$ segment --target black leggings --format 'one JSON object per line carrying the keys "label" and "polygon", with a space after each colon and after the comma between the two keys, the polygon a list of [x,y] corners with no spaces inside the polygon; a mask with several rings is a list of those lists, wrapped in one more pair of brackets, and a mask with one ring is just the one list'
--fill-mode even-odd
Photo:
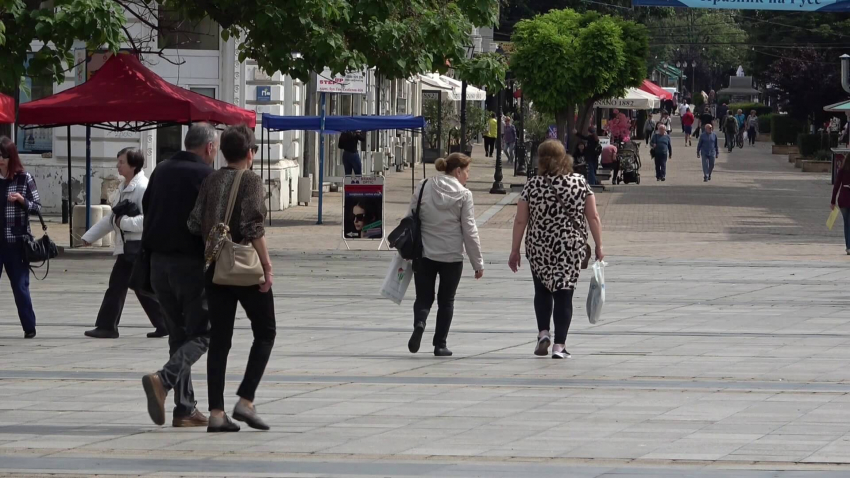
{"label": "black leggings", "polygon": [[756,141],[756,137],[757,135],[755,127],[750,127],[748,130],[748,142],[752,145],[754,145]]}
{"label": "black leggings", "polygon": [[425,323],[429,314],[434,301],[437,276],[439,275],[440,281],[439,290],[437,294],[438,310],[436,327],[433,342],[434,347],[445,347],[448,334],[453,317],[455,295],[462,275],[463,262],[446,263],[434,261],[427,258],[423,258],[417,261],[414,277],[416,292],[416,299],[414,305],[414,325],[419,322]]}
{"label": "black leggings", "polygon": [[565,344],[571,321],[573,309],[572,302],[574,290],[570,289],[564,289],[553,292],[549,291],[547,288],[537,276],[533,276],[535,291],[534,304],[538,325],[538,331],[550,331],[550,317],[554,320],[555,331],[554,344]]}

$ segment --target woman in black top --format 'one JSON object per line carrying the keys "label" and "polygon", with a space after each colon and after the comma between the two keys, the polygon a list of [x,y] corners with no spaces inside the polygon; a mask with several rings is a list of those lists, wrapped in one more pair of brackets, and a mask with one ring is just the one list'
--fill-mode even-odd
{"label": "woman in black top", "polygon": [[362,164],[358,149],[359,143],[366,141],[365,135],[358,131],[346,131],[341,134],[338,143],[338,148],[343,150],[342,158],[346,176],[353,175],[362,175]]}

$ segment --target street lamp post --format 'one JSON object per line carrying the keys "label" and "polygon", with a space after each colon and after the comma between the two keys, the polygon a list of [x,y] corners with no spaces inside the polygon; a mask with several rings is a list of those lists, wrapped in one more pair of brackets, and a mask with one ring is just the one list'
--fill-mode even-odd
{"label": "street lamp post", "polygon": [[494,177],[494,182],[490,191],[491,194],[506,194],[502,181],[503,180],[502,161],[502,150],[501,146],[502,136],[502,107],[504,100],[504,88],[500,88],[497,97],[496,120],[497,118],[497,134],[495,148],[496,146],[496,161]]}

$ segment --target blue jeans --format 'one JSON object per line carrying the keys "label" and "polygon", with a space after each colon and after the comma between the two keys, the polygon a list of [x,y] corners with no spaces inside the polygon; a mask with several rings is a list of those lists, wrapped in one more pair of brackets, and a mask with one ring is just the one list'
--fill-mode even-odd
{"label": "blue jeans", "polygon": [[713,171],[715,164],[715,160],[716,160],[715,156],[711,155],[702,154],[702,164],[704,173],[704,177],[710,177]]}
{"label": "blue jeans", "polygon": [[850,208],[842,208],[840,209],[843,219],[844,226],[845,246],[846,249],[850,250]]}
{"label": "blue jeans", "polygon": [[587,177],[589,184],[594,185],[598,184],[598,180],[596,174],[598,167],[598,157],[597,159],[587,160]]}
{"label": "blue jeans", "polygon": [[36,332],[36,319],[29,290],[29,266],[25,260],[22,243],[7,243],[5,241],[0,244],[0,277],[4,269],[10,281],[21,325],[25,333]]}
{"label": "blue jeans", "polygon": [[362,164],[360,156],[358,152],[352,152],[344,151],[342,158],[343,164],[345,171],[345,175],[348,176],[353,174],[356,175],[362,175]]}

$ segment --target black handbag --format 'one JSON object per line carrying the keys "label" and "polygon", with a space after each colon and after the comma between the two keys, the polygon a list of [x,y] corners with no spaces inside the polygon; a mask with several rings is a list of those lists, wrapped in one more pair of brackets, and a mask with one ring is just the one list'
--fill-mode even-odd
{"label": "black handbag", "polygon": [[130,241],[130,243],[139,243],[139,248],[135,258],[129,284],[129,288],[138,294],[154,298],[156,297],[151,285],[150,252],[141,246],[141,241]]}
{"label": "black handbag", "polygon": [[422,249],[421,232],[421,222],[419,212],[421,206],[422,196],[427,182],[427,178],[422,184],[417,202],[417,206],[412,215],[402,219],[399,225],[388,235],[388,242],[389,246],[396,249],[404,260],[416,260],[420,258]]}
{"label": "black handbag", "polygon": [[[44,234],[41,238],[36,240],[32,235],[24,236],[23,246],[25,259],[34,277],[38,280],[45,280],[49,272],[49,260],[58,256],[58,249],[54,242],[50,239],[47,233],[47,227],[40,212],[37,213]],[[38,269],[46,265],[46,269],[43,278],[38,278],[34,269]],[[33,263],[40,263],[40,264],[34,266]]]}

